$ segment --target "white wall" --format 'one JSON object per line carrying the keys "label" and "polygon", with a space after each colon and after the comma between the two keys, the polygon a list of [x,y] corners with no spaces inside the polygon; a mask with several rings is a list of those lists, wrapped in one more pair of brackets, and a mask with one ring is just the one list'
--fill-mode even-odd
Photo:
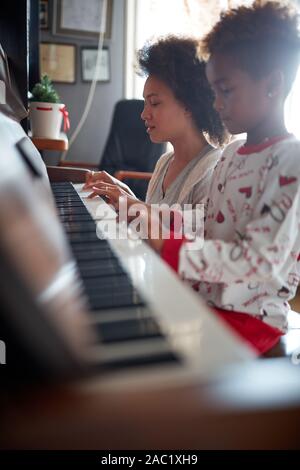
{"label": "white wall", "polygon": [[[104,44],[109,46],[111,63],[111,81],[108,83],[98,83],[91,111],[84,127],[68,153],[67,160],[76,161],[84,161],[94,163],[99,163],[108,133],[114,105],[117,101],[123,97],[123,74],[124,66],[123,62],[124,50],[123,46],[124,38],[124,32],[125,0],[113,0],[112,38]],[[71,135],[82,114],[88,94],[90,84],[81,82],[80,55],[80,50],[81,46],[96,45],[96,41],[53,35],[50,30],[43,30],[41,33],[41,41],[50,42],[69,43],[77,45],[76,84],[54,84],[62,100],[66,105],[69,111],[71,124],[71,130],[68,135]],[[45,152],[44,158],[47,164],[55,164],[59,156],[58,152]],[[52,9],[52,0],[50,0],[50,17]]]}

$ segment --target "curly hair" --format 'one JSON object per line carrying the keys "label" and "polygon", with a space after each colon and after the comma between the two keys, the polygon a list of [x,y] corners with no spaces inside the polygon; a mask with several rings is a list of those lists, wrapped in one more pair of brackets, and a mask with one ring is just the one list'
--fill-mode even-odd
{"label": "curly hair", "polygon": [[280,1],[268,1],[256,0],[250,7],[242,6],[222,13],[219,21],[202,41],[201,51],[206,58],[217,53],[229,55],[236,62],[237,66],[254,77],[261,78],[269,74],[272,70],[279,69],[285,74],[285,94],[287,95],[295,78],[299,63],[300,53],[299,20],[299,16],[297,12],[292,6]]}
{"label": "curly hair", "polygon": [[227,133],[218,114],[213,107],[214,101],[214,96],[211,90],[205,74],[205,62],[199,57],[199,42],[195,39],[172,36],[168,36],[153,43],[147,43],[137,54],[140,72],[147,76],[152,75],[164,82],[172,91],[176,99],[186,107],[190,111],[195,125],[202,132],[207,133],[210,141],[216,145],[223,145],[227,138]]}

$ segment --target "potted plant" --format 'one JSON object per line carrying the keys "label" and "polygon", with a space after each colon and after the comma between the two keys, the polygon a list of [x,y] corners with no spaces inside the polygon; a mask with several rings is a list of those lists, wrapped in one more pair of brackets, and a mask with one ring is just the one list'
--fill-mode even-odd
{"label": "potted plant", "polygon": [[62,121],[64,118],[64,132],[66,132],[70,127],[68,112],[65,105],[60,102],[59,96],[54,88],[50,78],[46,75],[44,75],[39,83],[35,84],[32,90],[29,107],[29,113],[32,136],[37,137],[53,139],[59,139]]}

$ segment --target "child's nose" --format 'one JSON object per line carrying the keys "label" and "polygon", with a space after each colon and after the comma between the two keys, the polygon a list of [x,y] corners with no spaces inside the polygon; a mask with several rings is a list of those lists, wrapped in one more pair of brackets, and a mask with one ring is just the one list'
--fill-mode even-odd
{"label": "child's nose", "polygon": [[214,106],[214,107],[218,113],[224,109],[224,105],[222,100],[220,96],[215,95]]}

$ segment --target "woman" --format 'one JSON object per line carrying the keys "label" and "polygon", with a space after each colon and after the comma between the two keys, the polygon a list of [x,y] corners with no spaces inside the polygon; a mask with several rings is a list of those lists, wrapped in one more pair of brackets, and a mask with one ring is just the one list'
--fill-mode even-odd
{"label": "woman", "polygon": [[[205,64],[197,54],[198,46],[198,41],[194,39],[169,36],[154,43],[145,45],[138,53],[139,64],[141,71],[147,75],[143,93],[145,104],[141,117],[144,121],[150,138],[154,142],[171,142],[173,150],[165,154],[159,159],[150,182],[146,198],[146,204],[164,204],[172,205],[177,202],[182,206],[186,204],[195,204],[205,200],[214,168],[220,156],[220,151],[212,146],[209,141],[215,145],[220,146],[225,142],[225,131],[221,121],[213,106],[214,97],[206,78],[205,71]],[[128,187],[103,171],[87,176],[85,188],[93,189],[92,198],[98,195],[106,197],[117,208],[120,195],[126,196],[129,204],[137,201],[134,195]]]}

